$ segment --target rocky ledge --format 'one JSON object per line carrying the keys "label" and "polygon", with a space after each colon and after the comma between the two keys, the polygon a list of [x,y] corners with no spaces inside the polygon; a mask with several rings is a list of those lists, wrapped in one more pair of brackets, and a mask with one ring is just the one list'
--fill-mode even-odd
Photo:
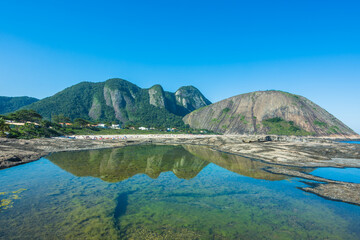
{"label": "rocky ledge", "polygon": [[22,164],[37,160],[53,152],[86,150],[119,147],[129,145],[135,143],[134,141],[123,141],[119,142],[111,141],[104,141],[82,140],[73,139],[65,138],[43,138],[27,140],[21,139],[14,139],[0,138],[0,169],[11,167]]}

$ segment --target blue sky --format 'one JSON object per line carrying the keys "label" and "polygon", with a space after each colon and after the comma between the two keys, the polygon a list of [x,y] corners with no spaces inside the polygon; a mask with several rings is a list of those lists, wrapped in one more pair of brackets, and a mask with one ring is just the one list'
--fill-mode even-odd
{"label": "blue sky", "polygon": [[113,77],[124,78],[142,87],[148,87],[160,83],[166,90],[173,91],[184,85],[195,85],[213,102],[242,93],[259,90],[276,89],[303,95],[329,111],[356,131],[360,133],[360,1],[306,1],[285,0],[261,1],[171,1],[26,1],[6,0],[0,2],[0,96],[31,96],[41,98],[49,96],[71,85],[84,81],[100,82]]}

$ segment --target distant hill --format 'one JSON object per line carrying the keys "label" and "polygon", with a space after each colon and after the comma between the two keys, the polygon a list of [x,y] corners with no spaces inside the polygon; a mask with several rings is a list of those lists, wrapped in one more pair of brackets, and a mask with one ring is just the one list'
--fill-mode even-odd
{"label": "distant hill", "polygon": [[258,91],[239,95],[229,98],[194,111],[183,118],[184,122],[193,128],[204,129],[208,129],[217,132],[228,134],[265,134],[288,135],[307,135],[320,136],[341,135],[346,136],[353,135],[357,135],[356,133],[339,120],[322,108],[304,97],[280,91]]}
{"label": "distant hill", "polygon": [[3,114],[12,112],[17,110],[25,106],[35,102],[39,101],[38,99],[30,97],[25,96],[21,97],[10,97],[0,96],[0,114]]}
{"label": "distant hill", "polygon": [[204,97],[199,90],[192,86],[181,87],[174,93],[164,91],[160,85],[155,85],[148,89],[143,89],[132,83],[122,79],[115,78],[100,83],[83,82],[70,87],[50,97],[44,99],[25,107],[27,109],[33,109],[49,120],[54,115],[63,114],[71,119],[80,118],[102,121],[118,121],[122,123],[126,123],[130,122],[150,126],[160,126],[164,127],[177,126],[183,126],[182,117],[194,110],[212,103]]}

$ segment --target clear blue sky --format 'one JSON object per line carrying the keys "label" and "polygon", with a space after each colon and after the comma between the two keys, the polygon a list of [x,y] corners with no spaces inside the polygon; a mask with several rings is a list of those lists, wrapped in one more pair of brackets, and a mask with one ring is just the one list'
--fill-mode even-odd
{"label": "clear blue sky", "polygon": [[5,0],[0,2],[0,96],[30,96],[41,98],[49,96],[71,85],[84,81],[100,82],[113,77],[124,78],[142,87],[148,87],[160,83],[166,90],[173,91],[184,85],[195,85],[213,102],[242,93],[259,90],[276,89],[303,95],[329,111],[356,131],[360,131],[360,1],[305,0],[219,1],[176,1],[170,0],[156,1],[27,1]]}

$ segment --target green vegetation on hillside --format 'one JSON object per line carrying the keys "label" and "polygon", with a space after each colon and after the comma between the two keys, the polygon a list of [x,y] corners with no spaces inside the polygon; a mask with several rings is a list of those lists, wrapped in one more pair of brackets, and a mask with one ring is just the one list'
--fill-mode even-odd
{"label": "green vegetation on hillside", "polygon": [[0,118],[0,137],[2,137],[6,136],[6,132],[9,132],[10,130],[10,129],[9,125],[6,124],[4,119],[2,118]]}
{"label": "green vegetation on hillside", "polygon": [[315,120],[313,123],[317,126],[322,128],[323,129],[328,131],[325,131],[329,134],[337,134],[341,132],[338,126],[329,126],[327,123]]}
{"label": "green vegetation on hillside", "polygon": [[294,122],[290,121],[286,121],[281,118],[277,117],[275,118],[267,119],[262,121],[263,126],[267,128],[268,129],[267,134],[284,135],[290,135],[303,136],[312,135],[312,133],[306,131],[295,125]]}
{"label": "green vegetation on hillside", "polygon": [[313,125],[316,125],[320,127],[327,127],[327,124],[324,122],[319,121],[315,120],[313,123],[315,124]]}
{"label": "green vegetation on hillside", "polygon": [[328,130],[327,132],[330,134],[338,134],[340,131],[339,127],[335,126],[331,126]]}
{"label": "green vegetation on hillside", "polygon": [[132,124],[155,128],[166,127],[185,128],[182,117],[194,109],[204,106],[203,102],[197,102],[197,99],[203,99],[207,104],[211,104],[197,89],[191,86],[183,87],[178,90],[178,97],[185,100],[187,106],[182,106],[182,101],[177,101],[174,93],[164,92],[160,85],[156,85],[152,88],[159,91],[160,96],[156,96],[156,102],[164,101],[165,107],[153,106],[150,102],[149,89],[143,89],[123,79],[110,79],[105,82],[94,83],[88,82],[83,82],[68,88],[54,95],[27,106],[25,108],[34,110],[40,114],[46,119],[55,122],[64,122],[55,116],[62,116],[71,120],[78,118],[90,121],[105,122],[115,122],[123,124]]}
{"label": "green vegetation on hillside", "polygon": [[[16,112],[6,115],[0,115],[0,137],[19,138],[29,139],[43,137],[53,137],[67,135],[114,135],[137,134],[215,134],[211,131],[200,129],[192,129],[183,123],[178,125],[181,127],[174,127],[175,124],[173,124],[167,127],[159,127],[149,130],[137,130],[141,126],[149,127],[147,125],[140,122],[127,122],[124,129],[115,129],[107,128],[115,122],[107,122],[103,123],[108,127],[103,128],[95,126],[95,123],[85,119],[77,118],[72,121],[63,115],[55,115],[54,118],[57,122],[51,122],[45,119],[39,114],[32,110],[20,110]],[[6,123],[7,119],[11,122]],[[171,131],[166,128],[172,128]],[[148,115],[143,118],[149,117]]]}
{"label": "green vegetation on hillside", "polygon": [[[15,112],[7,115],[0,116],[0,134],[2,137],[19,138],[29,139],[33,138],[44,137],[50,137],[63,135],[63,132],[61,130],[61,126],[55,123],[43,119],[41,115],[36,112],[32,110],[19,110]],[[5,123],[6,119],[10,121],[15,122],[15,124],[11,123]]]}
{"label": "green vegetation on hillside", "polygon": [[25,106],[35,102],[39,100],[38,99],[30,97],[8,97],[0,96],[0,114],[9,113],[17,110]]}
{"label": "green vegetation on hillside", "polygon": [[12,120],[20,122],[27,122],[27,121],[39,123],[42,120],[42,116],[33,110],[20,110],[13,113],[11,113],[6,117],[10,120]]}

